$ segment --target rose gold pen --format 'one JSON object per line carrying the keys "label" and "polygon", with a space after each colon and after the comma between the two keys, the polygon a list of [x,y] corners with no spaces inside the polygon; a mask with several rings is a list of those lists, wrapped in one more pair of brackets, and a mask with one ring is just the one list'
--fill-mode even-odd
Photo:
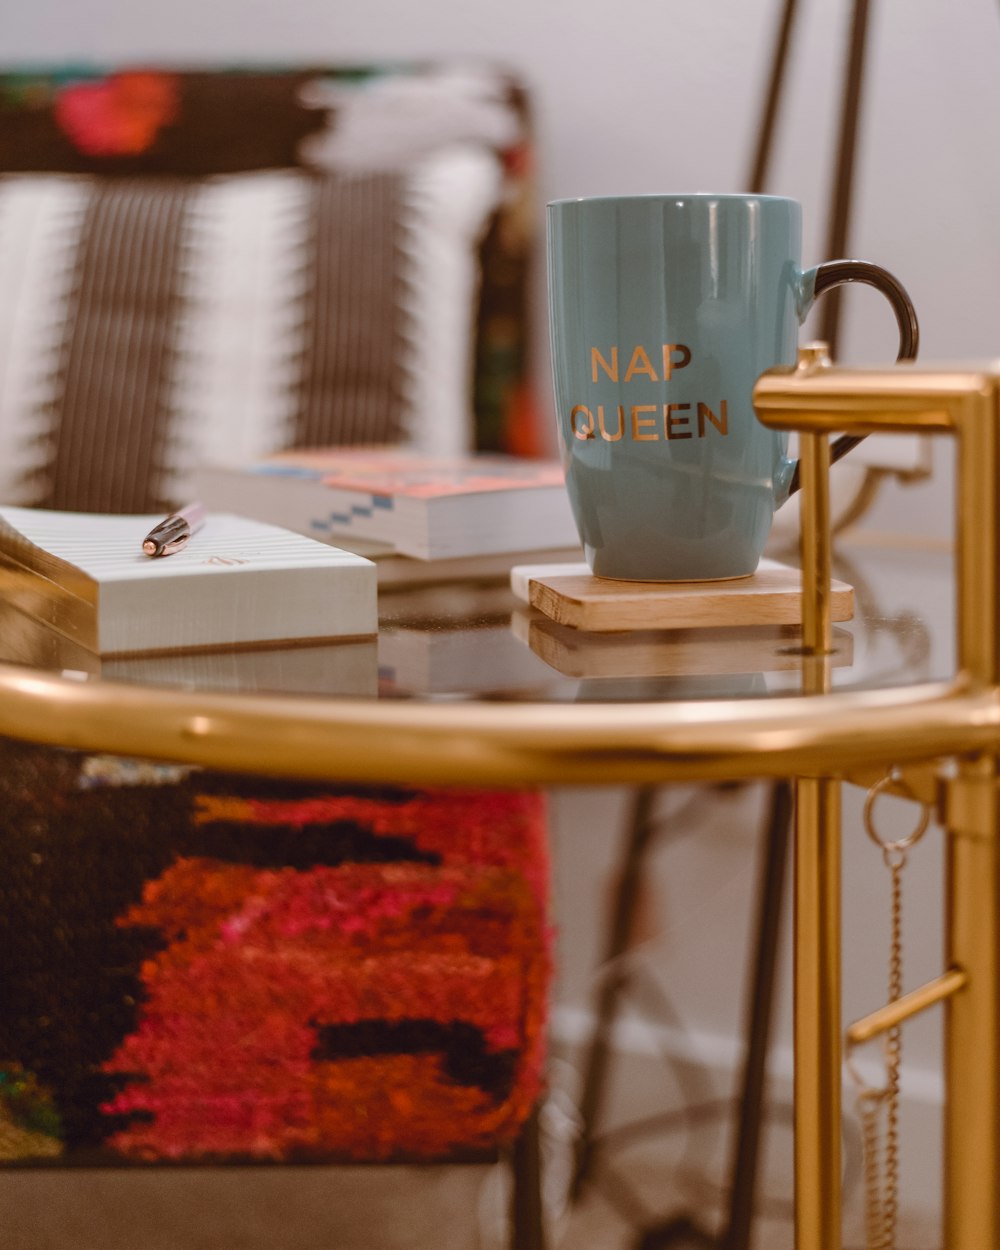
{"label": "rose gold pen", "polygon": [[206,518],[206,511],[202,503],[192,503],[166,517],[151,530],[142,543],[142,549],[147,556],[154,557],[170,555],[182,549],[186,544],[191,536],[203,526]]}

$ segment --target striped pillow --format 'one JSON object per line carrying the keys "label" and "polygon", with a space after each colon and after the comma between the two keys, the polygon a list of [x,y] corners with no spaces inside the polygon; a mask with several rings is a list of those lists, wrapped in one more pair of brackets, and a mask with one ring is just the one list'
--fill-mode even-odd
{"label": "striped pillow", "polygon": [[147,511],[173,506],[188,498],[191,469],[203,461],[239,462],[285,447],[343,443],[400,442],[446,453],[472,445],[471,396],[479,245],[501,191],[500,159],[484,148],[453,145],[401,171],[354,173],[292,169],[197,179],[46,174],[0,176],[0,497],[0,502],[88,511]]}

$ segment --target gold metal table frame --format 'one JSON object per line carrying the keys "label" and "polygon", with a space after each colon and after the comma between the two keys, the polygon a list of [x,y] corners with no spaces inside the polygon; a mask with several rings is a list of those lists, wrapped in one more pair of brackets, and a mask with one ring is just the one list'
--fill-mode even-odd
{"label": "gold metal table frame", "polygon": [[[0,733],[31,741],[303,778],[436,784],[645,784],[716,779],[794,778],[796,792],[794,962],[796,1244],[799,1250],[841,1250],[840,784],[899,770],[910,792],[933,802],[947,838],[946,945],[942,975],[891,1008],[892,1022],[940,1000],[946,1009],[944,1230],[946,1250],[987,1250],[1000,1244],[1000,868],[1000,641],[998,593],[1000,542],[1000,365],[944,367],[901,365],[881,370],[839,368],[813,351],[799,367],[765,373],[754,391],[755,408],[766,425],[801,432],[805,694],[759,700],[658,704],[424,703],[212,694],[86,682],[0,665]],[[832,432],[947,432],[957,437],[957,673],[951,680],[895,689],[829,692],[829,618],[828,435]],[[889,1025],[885,1009],[864,1023],[872,1031]]]}

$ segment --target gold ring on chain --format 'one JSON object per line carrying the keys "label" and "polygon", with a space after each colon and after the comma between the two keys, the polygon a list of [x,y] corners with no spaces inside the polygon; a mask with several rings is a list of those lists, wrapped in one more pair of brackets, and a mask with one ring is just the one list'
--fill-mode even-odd
{"label": "gold ring on chain", "polygon": [[[925,833],[930,821],[930,808],[913,794],[906,782],[892,770],[871,786],[867,793],[863,811],[863,818],[865,829],[869,837],[883,852],[886,857],[903,853],[912,847]],[[908,798],[920,805],[921,815],[915,828],[905,837],[889,841],[882,838],[874,828],[873,813],[874,805],[879,795],[890,785],[904,792],[900,797]]]}

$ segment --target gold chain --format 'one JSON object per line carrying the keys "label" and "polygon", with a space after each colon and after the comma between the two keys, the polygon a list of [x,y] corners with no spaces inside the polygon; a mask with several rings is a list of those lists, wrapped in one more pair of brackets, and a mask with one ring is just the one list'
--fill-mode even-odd
{"label": "gold chain", "polygon": [[[848,1040],[848,1068],[857,1086],[856,1104],[861,1124],[865,1182],[865,1223],[867,1250],[895,1250],[898,1215],[899,1163],[899,1094],[902,1057],[902,1026],[897,1024],[886,1032],[884,1042],[885,1084],[881,1087],[870,1086],[859,1073],[850,1056],[851,1044]],[[903,981],[902,898],[903,873],[910,848],[923,836],[930,819],[929,807],[922,804],[921,817],[913,831],[904,838],[890,841],[879,835],[874,824],[875,799],[891,784],[898,791],[902,783],[890,772],[869,790],[864,807],[864,825],[868,835],[882,851],[883,860],[890,873],[891,891],[890,942],[888,976],[888,1004],[901,998]],[[881,1149],[879,1139],[882,1114],[885,1121]]]}

